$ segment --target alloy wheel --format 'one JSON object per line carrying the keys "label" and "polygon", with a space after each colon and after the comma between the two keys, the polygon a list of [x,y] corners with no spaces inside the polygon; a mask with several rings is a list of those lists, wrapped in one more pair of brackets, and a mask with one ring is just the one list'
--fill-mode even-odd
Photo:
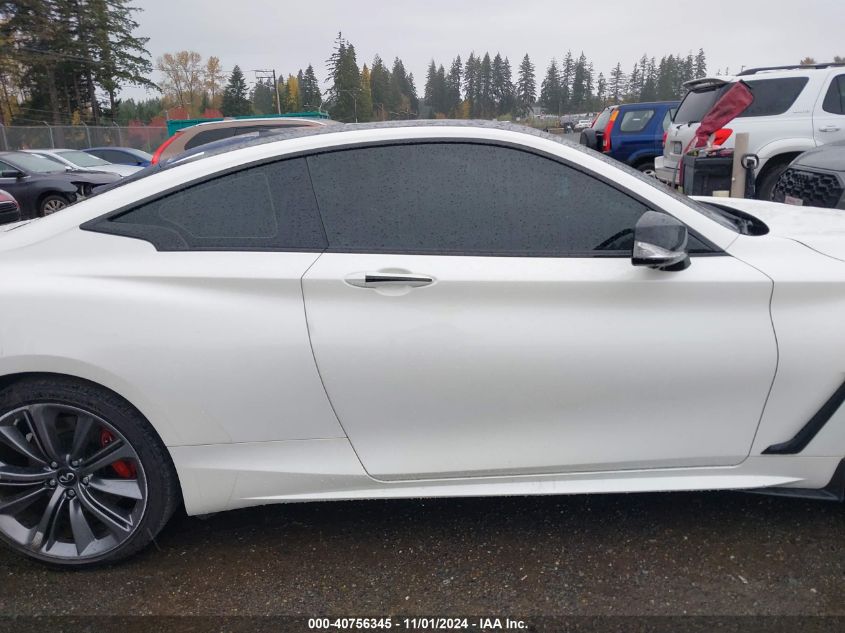
{"label": "alloy wheel", "polygon": [[63,209],[67,207],[67,203],[63,201],[56,198],[52,198],[46,202],[43,206],[43,212],[45,216],[52,214]]}
{"label": "alloy wheel", "polygon": [[0,417],[0,534],[13,545],[43,559],[64,562],[100,557],[120,547],[137,529],[147,505],[147,485],[143,467],[137,453],[126,438],[113,426],[92,412],[57,402],[40,402],[18,408]]}

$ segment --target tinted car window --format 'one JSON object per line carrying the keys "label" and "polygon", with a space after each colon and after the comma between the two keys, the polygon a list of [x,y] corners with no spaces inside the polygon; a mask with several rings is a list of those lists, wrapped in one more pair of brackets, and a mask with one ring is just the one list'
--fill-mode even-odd
{"label": "tinted car window", "polygon": [[621,132],[639,132],[645,129],[656,112],[652,109],[640,109],[638,110],[631,110],[624,113],[620,126]]}
{"label": "tinted car window", "polygon": [[840,75],[834,78],[826,94],[823,104],[823,109],[827,112],[835,114],[845,114],[845,75]]}
{"label": "tinted car window", "polygon": [[754,101],[742,115],[742,117],[752,117],[778,115],[786,112],[794,103],[809,80],[806,76],[791,78],[752,80],[745,81],[754,94]]}
{"label": "tinted car window", "polygon": [[439,254],[547,255],[630,254],[632,228],[647,207],[607,184],[557,162],[516,149],[464,143],[435,143],[374,147],[340,151],[309,157],[309,166],[331,249],[340,251]]}
{"label": "tinted car window", "polygon": [[729,84],[716,87],[712,87],[707,89],[688,92],[679,107],[672,122],[678,124],[684,124],[697,122],[701,121],[706,114],[728,88]]}
{"label": "tinted car window", "polygon": [[223,249],[246,250],[322,250],[326,245],[304,159],[293,159],[229,174],[173,193],[106,220],[96,220],[83,228],[144,239],[154,244],[158,250]]}

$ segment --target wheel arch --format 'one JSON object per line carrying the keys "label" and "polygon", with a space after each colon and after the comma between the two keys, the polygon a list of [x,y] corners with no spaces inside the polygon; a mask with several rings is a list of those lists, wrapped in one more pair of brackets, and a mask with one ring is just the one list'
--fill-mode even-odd
{"label": "wheel arch", "polygon": [[154,407],[144,402],[139,403],[137,395],[118,381],[101,373],[92,372],[64,367],[59,370],[46,371],[32,367],[25,366],[0,372],[0,391],[20,382],[36,378],[48,378],[69,379],[82,382],[101,389],[105,389],[122,400],[148,422],[165,447],[171,446],[179,443],[177,435],[171,424],[162,423],[162,419],[154,413]]}

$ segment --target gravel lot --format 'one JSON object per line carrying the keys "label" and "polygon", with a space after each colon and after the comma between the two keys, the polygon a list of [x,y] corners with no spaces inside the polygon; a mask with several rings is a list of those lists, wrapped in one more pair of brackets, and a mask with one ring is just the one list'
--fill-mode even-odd
{"label": "gravel lot", "polygon": [[526,617],[538,615],[705,614],[845,615],[845,509],[839,505],[737,493],[675,493],[573,497],[347,502],[273,506],[230,512],[203,519],[177,515],[150,549],[119,566],[83,572],[51,571],[0,549],[0,612],[4,615],[108,614],[279,615],[500,614]]}

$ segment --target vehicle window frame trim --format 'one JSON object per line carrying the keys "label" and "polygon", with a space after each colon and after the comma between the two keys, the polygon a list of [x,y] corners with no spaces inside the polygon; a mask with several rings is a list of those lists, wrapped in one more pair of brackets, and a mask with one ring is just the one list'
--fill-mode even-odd
{"label": "vehicle window frame trim", "polygon": [[[574,251],[558,254],[513,253],[472,251],[468,252],[424,251],[390,249],[384,252],[373,249],[352,249],[333,247],[327,242],[325,249],[286,247],[191,247],[187,249],[159,249],[152,241],[133,235],[126,235],[118,230],[103,228],[115,226],[109,221],[183,189],[199,185],[247,169],[299,158],[306,158],[318,155],[374,147],[432,144],[463,144],[501,147],[524,152],[551,160],[595,179],[638,202],[648,209],[674,215],[656,205],[645,197],[621,185],[610,178],[589,169],[571,160],[546,151],[526,146],[517,142],[467,137],[431,137],[412,139],[390,139],[359,142],[320,148],[312,148],[255,160],[226,168],[129,203],[79,225],[80,230],[144,240],[151,244],[160,252],[223,251],[260,252],[297,252],[418,255],[469,257],[527,257],[560,259],[567,258],[631,258],[629,250],[599,251]],[[710,250],[706,252],[689,253],[690,257],[729,256],[726,252],[693,228],[687,226],[689,233]],[[326,236],[325,224],[312,180],[311,189],[316,201],[321,225]],[[142,226],[127,223],[123,226]]]}

